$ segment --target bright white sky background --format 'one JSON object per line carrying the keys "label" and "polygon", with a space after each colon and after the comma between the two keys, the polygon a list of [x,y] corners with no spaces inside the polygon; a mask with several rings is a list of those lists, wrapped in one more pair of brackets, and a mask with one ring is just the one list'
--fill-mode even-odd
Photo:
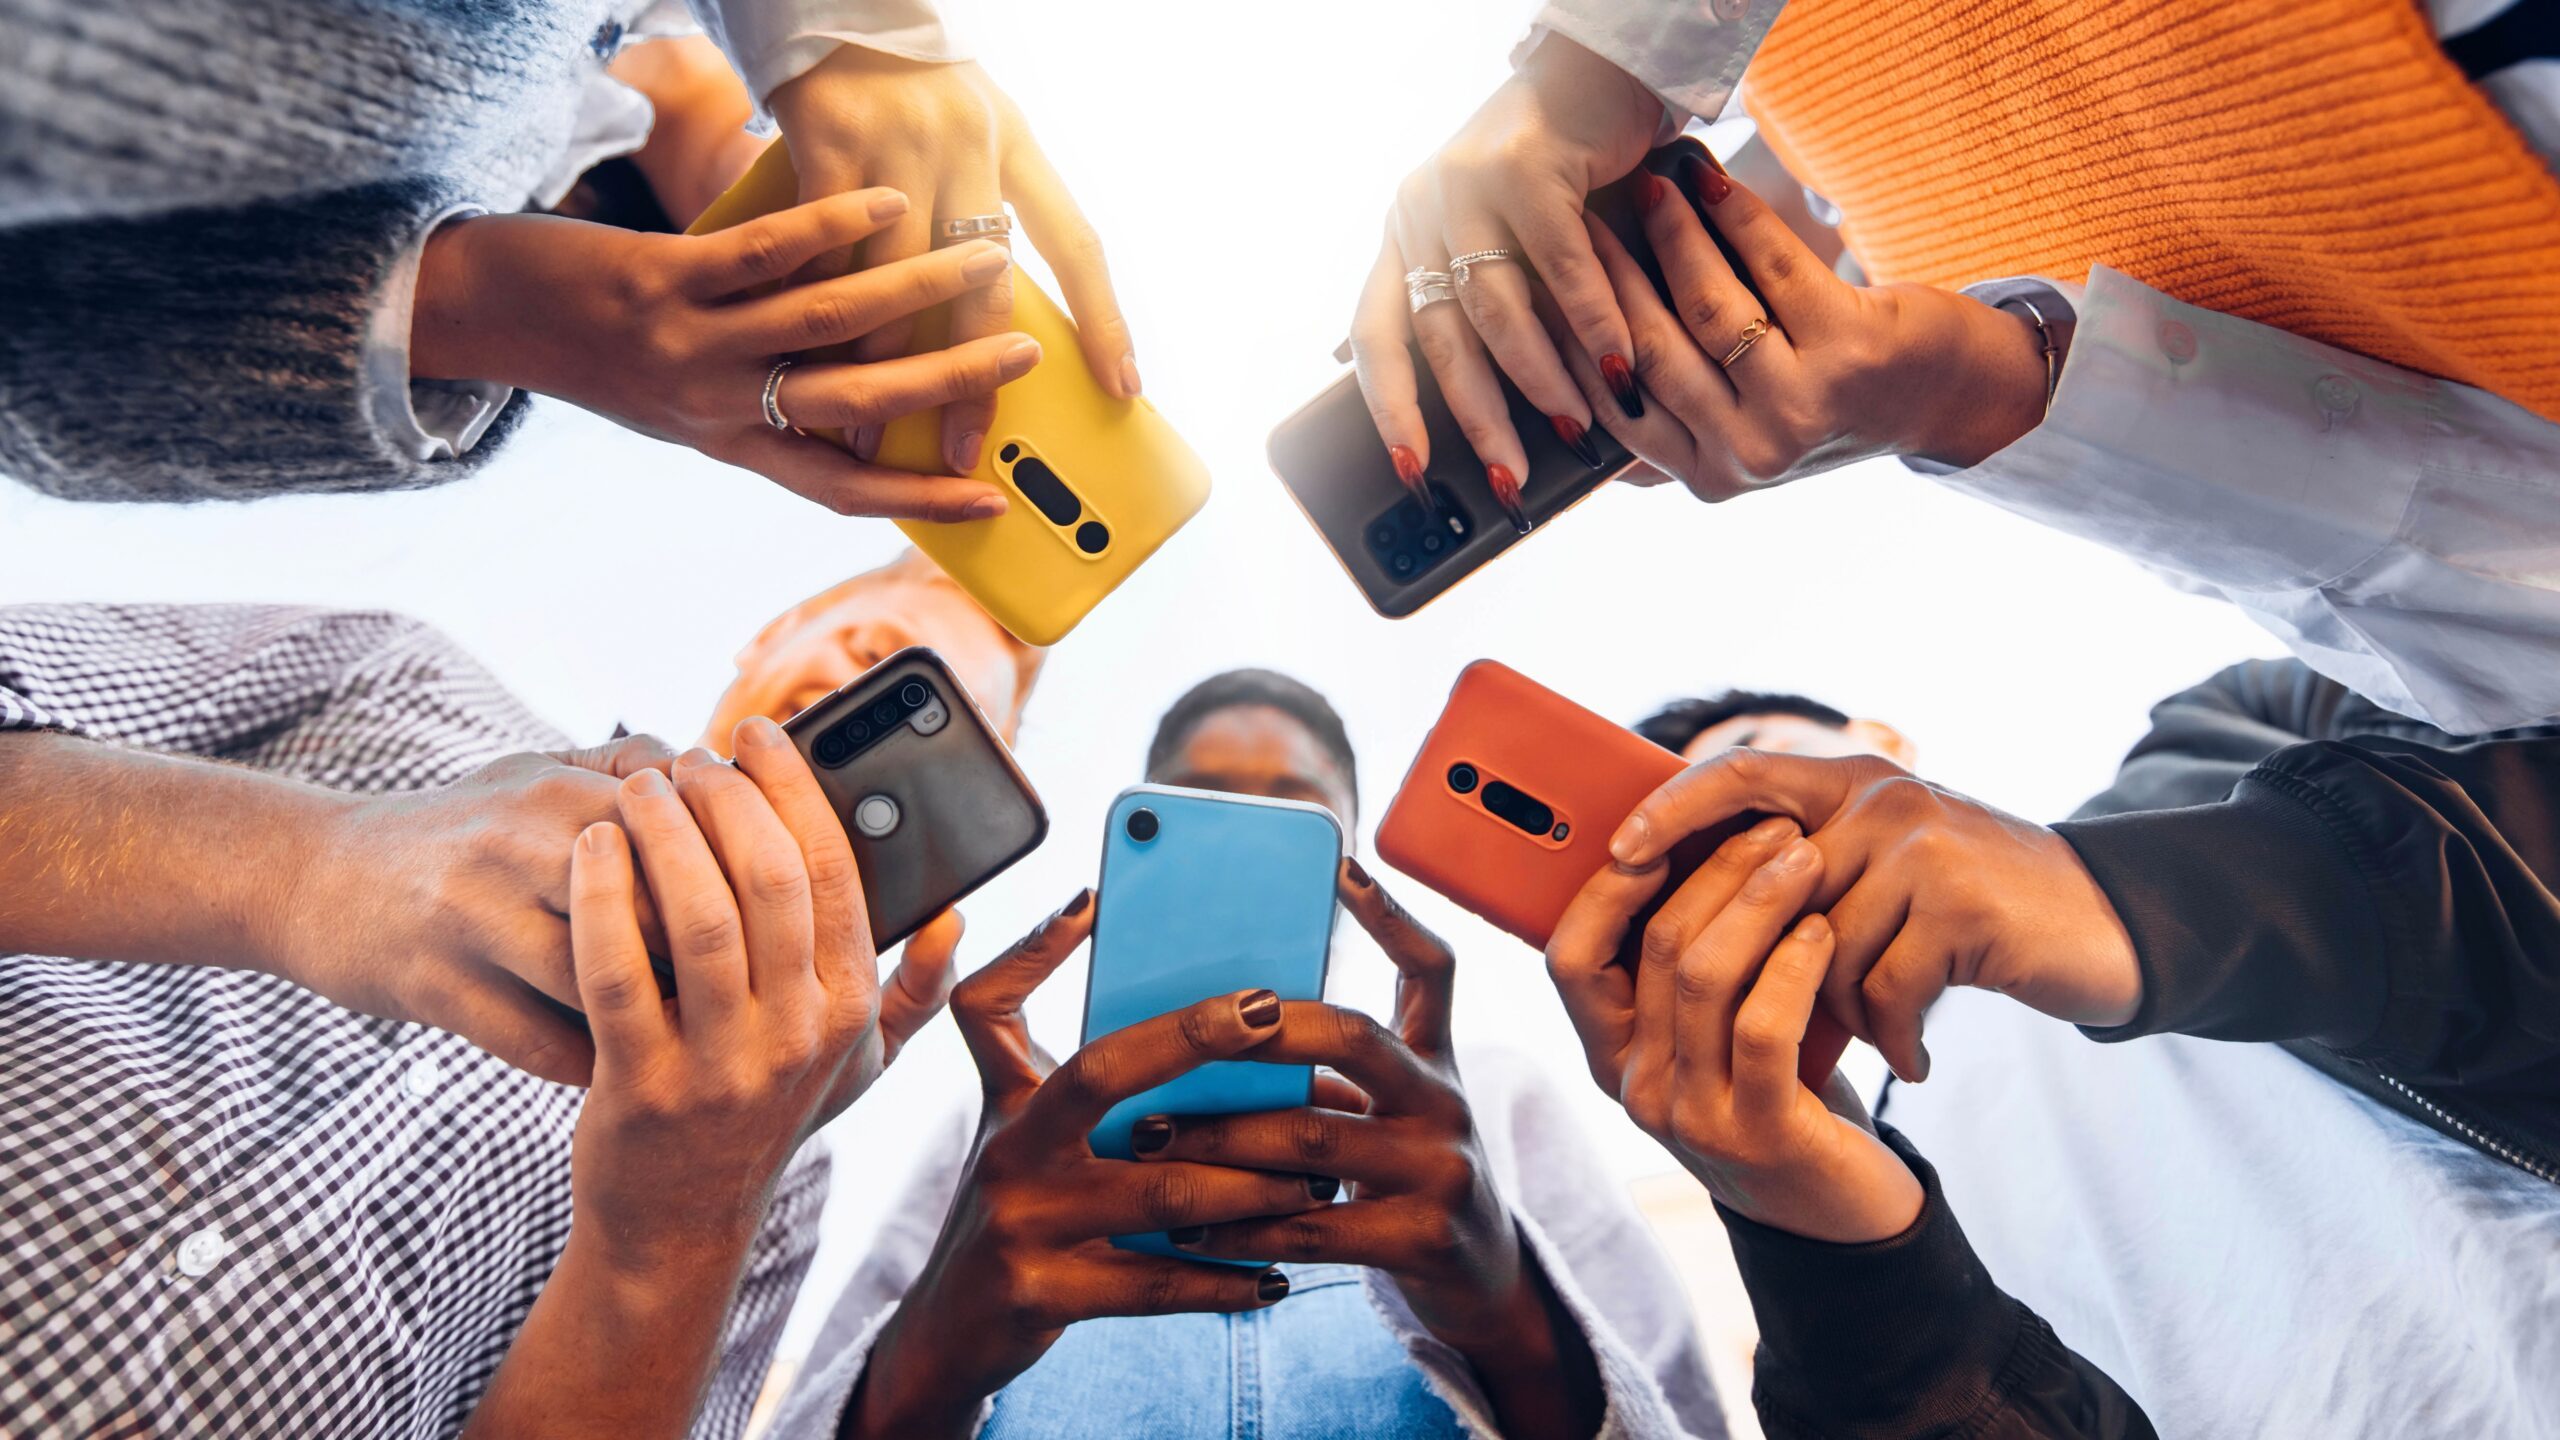
{"label": "bright white sky background", "polygon": [[[1117,0],[1108,6],[1019,3],[976,6],[968,29],[1107,239],[1150,396],[1210,462],[1218,487],[1206,512],[1056,652],[1030,713],[1019,756],[1052,810],[1052,839],[971,905],[966,964],[982,960],[1091,878],[1105,806],[1137,774],[1154,718],[1192,680],[1234,664],[1266,664],[1303,677],[1333,697],[1362,753],[1362,842],[1462,664],[1492,655],[1605,713],[1631,719],[1667,696],[1728,685],[1800,690],[1902,727],[1931,777],[2035,819],[2055,819],[2105,783],[2152,701],[2234,659],[2278,649],[2233,609],[2176,593],[2124,561],[1874,463],[1712,509],[1675,487],[1605,492],[1414,619],[1389,623],[1368,611],[1264,466],[1266,431],[1336,374],[1332,359],[1395,181],[1448,134],[1501,76],[1525,6],[1453,0],[1314,0],[1283,7]],[[745,639],[785,605],[895,553],[900,536],[884,522],[834,518],[763,482],[548,401],[502,461],[474,480],[428,492],[182,509],[67,505],[0,484],[0,600],[277,601],[404,610],[442,626],[573,737],[599,740],[617,720],[689,743]],[[973,1081],[953,1031],[940,1023],[831,1131],[838,1155],[827,1243],[785,1353],[803,1345],[904,1171],[906,1153]],[[1401,893],[1461,947],[1460,1035],[1538,1052],[1588,1111],[1592,1131],[1625,1178],[1670,1167],[1588,1083],[1536,955],[1408,883]],[[1075,963],[1034,1003],[1035,1028],[1061,1053],[1074,1044],[1083,980]],[[1364,945],[1348,948],[1349,996],[1382,1005],[1390,972]]]}

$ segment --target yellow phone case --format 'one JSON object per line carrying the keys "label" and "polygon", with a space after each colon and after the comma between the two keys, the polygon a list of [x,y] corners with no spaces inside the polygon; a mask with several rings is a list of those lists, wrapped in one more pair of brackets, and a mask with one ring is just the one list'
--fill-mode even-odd
{"label": "yellow phone case", "polygon": [[[996,519],[944,524],[897,520],[908,537],[1017,637],[1032,645],[1054,645],[1201,509],[1211,484],[1205,465],[1150,403],[1114,399],[1097,384],[1084,361],[1071,318],[1017,267],[1013,275],[1014,327],[1040,342],[1044,358],[1027,375],[1001,388],[975,477],[1004,490],[1011,506]],[[719,230],[798,202],[798,182],[785,143],[778,141],[690,227],[693,234]],[[896,420],[884,430],[878,463],[922,473],[942,473],[939,411],[928,411]],[[1029,460],[1055,474],[1066,494],[1033,480],[1040,499],[1026,492],[1014,472]],[[926,344],[943,343],[940,313],[918,321]]]}

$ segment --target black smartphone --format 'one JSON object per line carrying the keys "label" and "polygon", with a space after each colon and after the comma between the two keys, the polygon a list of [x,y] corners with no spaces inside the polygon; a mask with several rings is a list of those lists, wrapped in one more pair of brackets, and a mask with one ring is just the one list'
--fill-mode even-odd
{"label": "black smartphone", "polygon": [[[1400,482],[1350,371],[1274,429],[1266,448],[1273,471],[1374,610],[1391,619],[1410,615],[1638,462],[1623,444],[1596,424],[1587,434],[1600,462],[1587,466],[1555,435],[1547,419],[1505,378],[1501,386],[1529,465],[1520,499],[1532,527],[1527,535],[1515,530],[1496,505],[1482,470],[1417,351],[1414,364],[1431,457],[1424,479],[1440,510],[1432,517]],[[1674,307],[1666,281],[1643,233],[1637,185],[1644,173],[1662,177],[1706,219],[1697,199],[1700,172],[1716,165],[1703,143],[1685,135],[1649,153],[1636,172],[1592,193],[1587,204],[1644,269],[1666,304]],[[1748,273],[1711,222],[1706,230],[1748,286]]]}
{"label": "black smartphone", "polygon": [[1049,828],[1045,807],[996,732],[943,660],[929,647],[904,648],[783,724],[807,762],[846,829],[859,868],[875,947],[884,951],[1038,847]]}

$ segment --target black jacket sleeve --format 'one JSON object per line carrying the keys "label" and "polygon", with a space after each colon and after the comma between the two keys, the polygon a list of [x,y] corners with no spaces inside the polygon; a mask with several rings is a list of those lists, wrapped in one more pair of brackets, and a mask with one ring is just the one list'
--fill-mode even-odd
{"label": "black jacket sleeve", "polygon": [[2007,1440],[2053,1437],[2136,1440],[2156,1434],[2140,1407],[2106,1374],[2064,1346],[2041,1318],[1992,1282],[1949,1208],[1933,1167],[1895,1129],[1880,1124],[1877,1131],[1921,1180],[1923,1209],[1909,1230],[1888,1240],[1862,1245],[1827,1244],[1773,1229],[1718,1206],[1761,1330],[1753,1391],[1755,1408],[1771,1440],[1921,1440],[1925,1437]]}

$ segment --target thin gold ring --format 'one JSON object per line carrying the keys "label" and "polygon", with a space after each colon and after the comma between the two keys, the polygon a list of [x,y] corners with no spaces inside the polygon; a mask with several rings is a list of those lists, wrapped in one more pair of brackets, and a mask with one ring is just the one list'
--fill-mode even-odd
{"label": "thin gold ring", "polygon": [[1744,327],[1732,349],[1719,361],[1720,367],[1728,369],[1748,350],[1773,328],[1765,317],[1756,318]]}

